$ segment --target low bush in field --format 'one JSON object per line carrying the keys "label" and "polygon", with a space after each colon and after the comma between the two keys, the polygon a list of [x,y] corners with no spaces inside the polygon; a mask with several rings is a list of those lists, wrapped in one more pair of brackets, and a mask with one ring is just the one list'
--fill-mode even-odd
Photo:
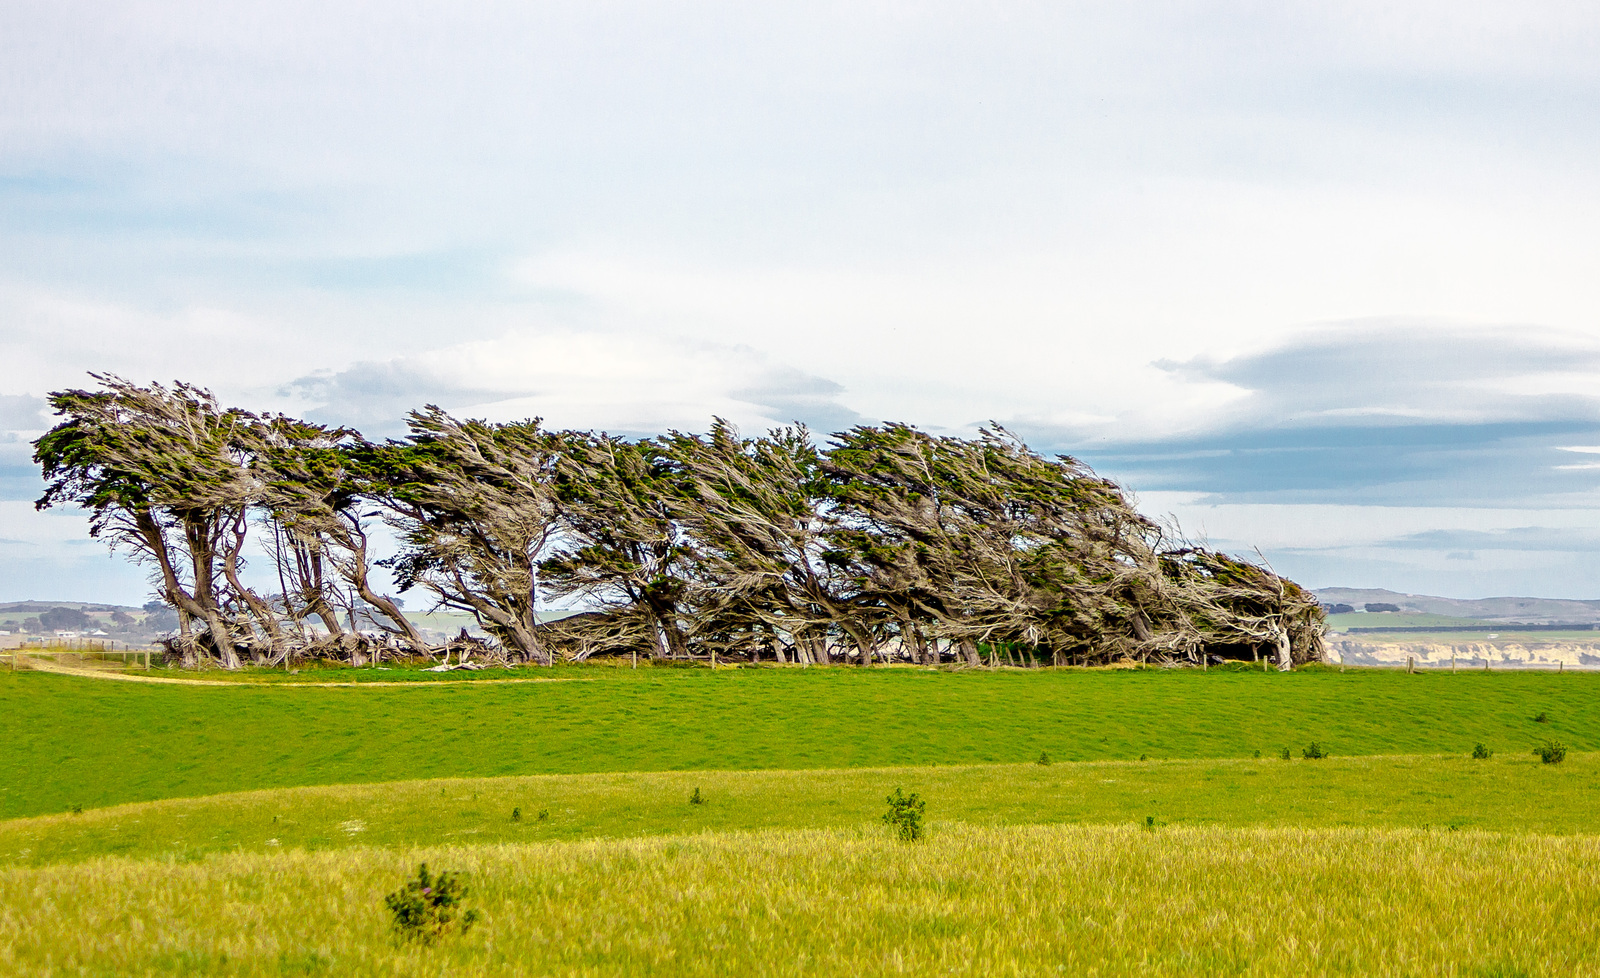
{"label": "low bush in field", "polygon": [[924,833],[922,821],[926,803],[914,792],[909,795],[903,794],[902,789],[897,788],[894,795],[886,797],[890,809],[882,817],[882,821],[889,826],[902,841],[914,841],[922,837]]}
{"label": "low bush in field", "polygon": [[1302,757],[1306,759],[1322,759],[1327,757],[1328,755],[1324,748],[1317,742],[1312,742],[1306,747],[1302,749]]}
{"label": "low bush in field", "polygon": [[1471,756],[1474,759],[1490,759],[1493,755],[1493,751],[1487,748],[1482,742],[1476,744]]}
{"label": "low bush in field", "polygon": [[1539,756],[1544,764],[1558,764],[1565,760],[1567,750],[1565,746],[1559,742],[1550,740],[1536,748],[1533,753]]}
{"label": "low bush in field", "polygon": [[425,863],[419,866],[416,878],[410,880],[400,889],[387,895],[384,902],[392,917],[393,930],[403,939],[429,944],[453,931],[465,934],[479,918],[478,910],[461,908],[467,889],[457,874],[446,872],[431,875]]}

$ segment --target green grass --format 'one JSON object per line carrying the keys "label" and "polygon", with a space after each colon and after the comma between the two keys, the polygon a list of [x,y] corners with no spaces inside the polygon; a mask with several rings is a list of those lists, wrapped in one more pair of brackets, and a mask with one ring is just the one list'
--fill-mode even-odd
{"label": "green grass", "polygon": [[1534,646],[1556,644],[1600,644],[1600,631],[1588,630],[1532,631],[1516,631],[1493,628],[1486,628],[1477,632],[1451,631],[1427,632],[1398,632],[1346,633],[1333,636],[1371,644],[1439,644],[1447,645],[1488,644],[1497,647],[1511,645]]}
{"label": "green grass", "polygon": [[569,673],[600,678],[584,682],[362,689],[150,685],[25,672],[0,674],[0,817],[8,818],[150,800],[265,788],[456,777],[627,771],[805,769],[1025,762],[1047,750],[1057,761],[1246,757],[1316,740],[1336,755],[1464,753],[1478,740],[1509,753],[1524,753],[1549,736],[1578,751],[1600,748],[1600,674],[1405,674],[1401,672],[1057,671],[945,672],[835,668],[803,670],[618,670]]}
{"label": "green grass", "polygon": [[[782,832],[461,848],[234,854],[190,863],[102,860],[79,865],[0,870],[0,963],[8,975],[113,974],[476,976],[505,975],[1193,975],[1593,975],[1600,945],[1600,839],[1416,830],[1164,828],[1061,826],[986,828],[934,823],[928,839],[907,846],[878,829]],[[423,862],[464,873],[482,923],[429,948],[392,937],[381,901]]]}
{"label": "green grass", "polygon": [[[1477,762],[1464,756],[1139,762],[803,771],[602,774],[429,781],[290,789],[155,802],[0,823],[0,864],[40,865],[109,856],[188,860],[216,853],[297,848],[403,847],[445,843],[498,844],[759,829],[850,828],[874,825],[894,787],[920,793],[932,819],[976,824],[1101,823],[1176,825],[1432,827],[1554,834],[1600,833],[1600,754],[1576,754],[1557,767],[1522,752]],[[698,787],[705,803],[693,806],[687,799]]]}

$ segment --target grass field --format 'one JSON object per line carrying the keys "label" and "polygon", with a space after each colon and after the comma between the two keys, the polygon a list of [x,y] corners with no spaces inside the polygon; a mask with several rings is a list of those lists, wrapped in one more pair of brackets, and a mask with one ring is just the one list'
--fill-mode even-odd
{"label": "grass field", "polygon": [[[364,975],[1351,974],[1600,975],[1600,767],[1600,674],[1303,670],[1294,673],[1107,670],[616,669],[515,670],[562,682],[428,684],[415,674],[390,687],[310,686],[354,669],[205,686],[141,684],[26,671],[0,674],[0,813],[0,850],[0,975]],[[395,939],[382,900],[421,862],[465,873],[483,923],[430,949]],[[894,788],[918,792],[927,801],[930,836],[912,845],[892,840],[879,819]],[[1529,750],[1552,737],[1575,751],[1560,765],[1543,765]],[[1466,756],[1479,741],[1498,752],[1486,761]],[[1301,759],[1312,740],[1334,756]]]}
{"label": "grass field", "polygon": [[[1182,825],[1434,828],[1553,834],[1600,833],[1600,754],[1576,754],[1557,767],[1521,753],[1477,761],[1464,756],[1140,762],[1108,762],[807,771],[637,773],[420,781],[375,785],[287,789],[155,802],[0,823],[0,865],[41,865],[111,856],[183,860],[239,851],[519,843],[760,829],[853,828],[872,825],[885,809],[885,796],[898,787],[921,794],[933,819],[979,825],[1083,823]],[[687,800],[697,788],[703,803]]]}
{"label": "grass field", "polygon": [[[0,870],[0,970],[15,976],[71,974],[338,975],[1193,975],[1591,975],[1599,970],[1600,841],[1579,837],[1362,829],[1257,829],[1048,826],[984,828],[935,824],[928,840],[909,846],[874,830],[821,830],[458,848],[240,854],[180,864],[110,859],[77,865]],[[398,942],[374,908],[422,860],[468,874],[470,903],[485,915],[477,929],[428,947]]]}
{"label": "grass field", "polygon": [[1040,670],[947,672],[837,669],[571,670],[582,682],[365,689],[166,686],[92,680],[33,672],[0,673],[0,817],[16,817],[131,802],[265,788],[456,777],[627,771],[802,769],[1026,762],[1047,751],[1057,761],[1249,757],[1317,741],[1336,755],[1463,753],[1480,741],[1506,753],[1524,753],[1549,736],[1578,751],[1600,747],[1600,675],[1298,671],[1294,673]]}
{"label": "grass field", "polygon": [[1452,626],[1483,627],[1485,631],[1493,631],[1503,627],[1484,620],[1445,615],[1403,612],[1399,613],[1385,612],[1374,613],[1357,612],[1326,615],[1326,621],[1330,628],[1340,631],[1353,627],[1383,628],[1427,626]]}

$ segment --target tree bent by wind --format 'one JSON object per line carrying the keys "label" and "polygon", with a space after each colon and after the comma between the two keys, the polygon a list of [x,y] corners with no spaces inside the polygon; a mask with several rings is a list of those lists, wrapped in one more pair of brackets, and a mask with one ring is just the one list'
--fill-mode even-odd
{"label": "tree bent by wind", "polygon": [[[97,373],[98,388],[50,394],[61,421],[34,444],[47,485],[37,507],[78,506],[88,511],[90,533],[149,569],[153,589],[178,612],[169,650],[186,664],[283,663],[307,656],[363,663],[385,654],[436,657],[456,649],[492,662],[548,664],[604,655],[797,663],[1101,664],[1127,660],[1168,664],[1267,656],[1283,668],[1324,658],[1322,611],[1312,595],[1262,564],[1195,545],[1136,511],[1121,488],[1069,456],[1043,456],[997,425],[968,438],[932,435],[905,424],[861,425],[820,442],[802,425],[748,437],[720,418],[706,431],[627,441],[604,433],[547,430],[538,419],[509,423],[457,419],[432,404],[409,414],[407,437],[377,442],[353,430],[221,406],[209,392],[185,383],[142,385]],[[431,646],[395,597],[374,587],[374,567],[387,569],[398,590],[473,616],[487,638]],[[540,619],[542,597],[584,609],[554,622]],[[265,572],[246,573],[250,560],[266,560]]]}

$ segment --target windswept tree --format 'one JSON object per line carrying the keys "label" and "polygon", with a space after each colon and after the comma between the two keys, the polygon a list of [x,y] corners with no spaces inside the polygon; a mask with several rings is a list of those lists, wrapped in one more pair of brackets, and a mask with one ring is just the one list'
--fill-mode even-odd
{"label": "windswept tree", "polygon": [[863,663],[869,663],[878,645],[877,617],[869,607],[853,602],[852,584],[832,558],[827,514],[829,484],[821,469],[822,455],[804,427],[780,428],[761,438],[745,439],[728,423],[717,418],[706,437],[674,433],[665,442],[686,486],[680,517],[694,540],[695,554],[689,582],[699,633],[734,642],[756,643],[788,640],[801,662],[830,662],[829,633],[836,628],[848,635]]}
{"label": "windswept tree", "polygon": [[[677,433],[637,442],[595,433],[546,431],[537,420],[506,424],[456,419],[435,405],[410,414],[408,438],[375,445],[352,430],[221,407],[209,392],[186,384],[138,386],[111,375],[93,375],[102,388],[51,394],[62,421],[34,444],[47,484],[38,508],[75,504],[89,510],[91,533],[145,563],[179,623],[172,647],[190,665],[207,655],[232,668],[245,655],[275,663],[294,655],[333,655],[358,663],[391,642],[419,655],[436,654],[396,601],[375,585],[373,567],[391,568],[401,590],[420,586],[438,605],[471,613],[491,639],[485,649],[498,660],[540,661],[646,649],[658,657],[737,655],[826,664],[839,654],[866,664],[898,657],[935,664],[949,654],[972,666],[1013,652],[1058,663],[1201,661],[1203,655],[1268,655],[1283,668],[1323,657],[1321,608],[1309,594],[1265,565],[1195,546],[1140,514],[1120,487],[1069,456],[1045,457],[997,425],[969,438],[934,436],[903,424],[859,425],[820,447],[803,426],[748,439],[720,418],[706,435]],[[279,592],[262,596],[247,583],[245,569],[253,526],[277,563]],[[550,627],[538,619],[541,587],[588,610]],[[399,534],[401,551],[378,560],[372,532],[380,518]]]}
{"label": "windswept tree", "polygon": [[408,441],[370,446],[361,453],[361,463],[372,476],[372,493],[384,506],[403,540],[403,551],[384,563],[393,570],[402,591],[420,584],[443,606],[473,613],[483,630],[499,640],[503,653],[546,664],[552,660],[538,637],[536,613],[538,598],[537,570],[541,560],[552,555],[557,539],[556,466],[562,439],[542,428],[538,419],[506,424],[458,420],[432,404],[410,415]]}
{"label": "windswept tree", "polygon": [[378,515],[368,497],[382,497],[386,491],[368,463],[372,451],[352,429],[318,425],[285,416],[272,416],[255,426],[255,462],[261,486],[261,505],[273,536],[286,614],[297,623],[308,614],[317,616],[335,641],[347,638],[340,626],[337,605],[343,605],[348,620],[354,620],[356,603],[367,609],[370,622],[394,636],[415,653],[429,655],[428,643],[392,597],[377,592],[372,583],[371,531]]}
{"label": "windswept tree", "polygon": [[[47,484],[36,509],[75,504],[90,511],[90,535],[133,553],[135,559],[152,567],[163,597],[179,611],[181,649],[191,664],[200,653],[193,625],[205,627],[204,638],[227,667],[240,664],[230,610],[225,606],[224,581],[236,580],[242,559],[247,513],[258,492],[243,437],[256,419],[246,411],[220,408],[210,392],[185,384],[139,386],[113,375],[92,374],[104,389],[53,392],[49,402],[64,419],[33,444]],[[276,626],[260,597],[240,586],[238,592],[268,631]]]}
{"label": "windswept tree", "polygon": [[[546,591],[555,597],[574,598],[609,612],[605,628],[626,630],[631,622],[633,641],[650,649],[654,658],[687,657],[689,650],[683,623],[686,561],[692,560],[691,544],[676,514],[682,511],[684,481],[663,448],[653,441],[632,442],[605,434],[563,433],[555,471],[555,487],[565,549],[541,564],[541,578]],[[614,645],[620,634],[607,640]]]}

